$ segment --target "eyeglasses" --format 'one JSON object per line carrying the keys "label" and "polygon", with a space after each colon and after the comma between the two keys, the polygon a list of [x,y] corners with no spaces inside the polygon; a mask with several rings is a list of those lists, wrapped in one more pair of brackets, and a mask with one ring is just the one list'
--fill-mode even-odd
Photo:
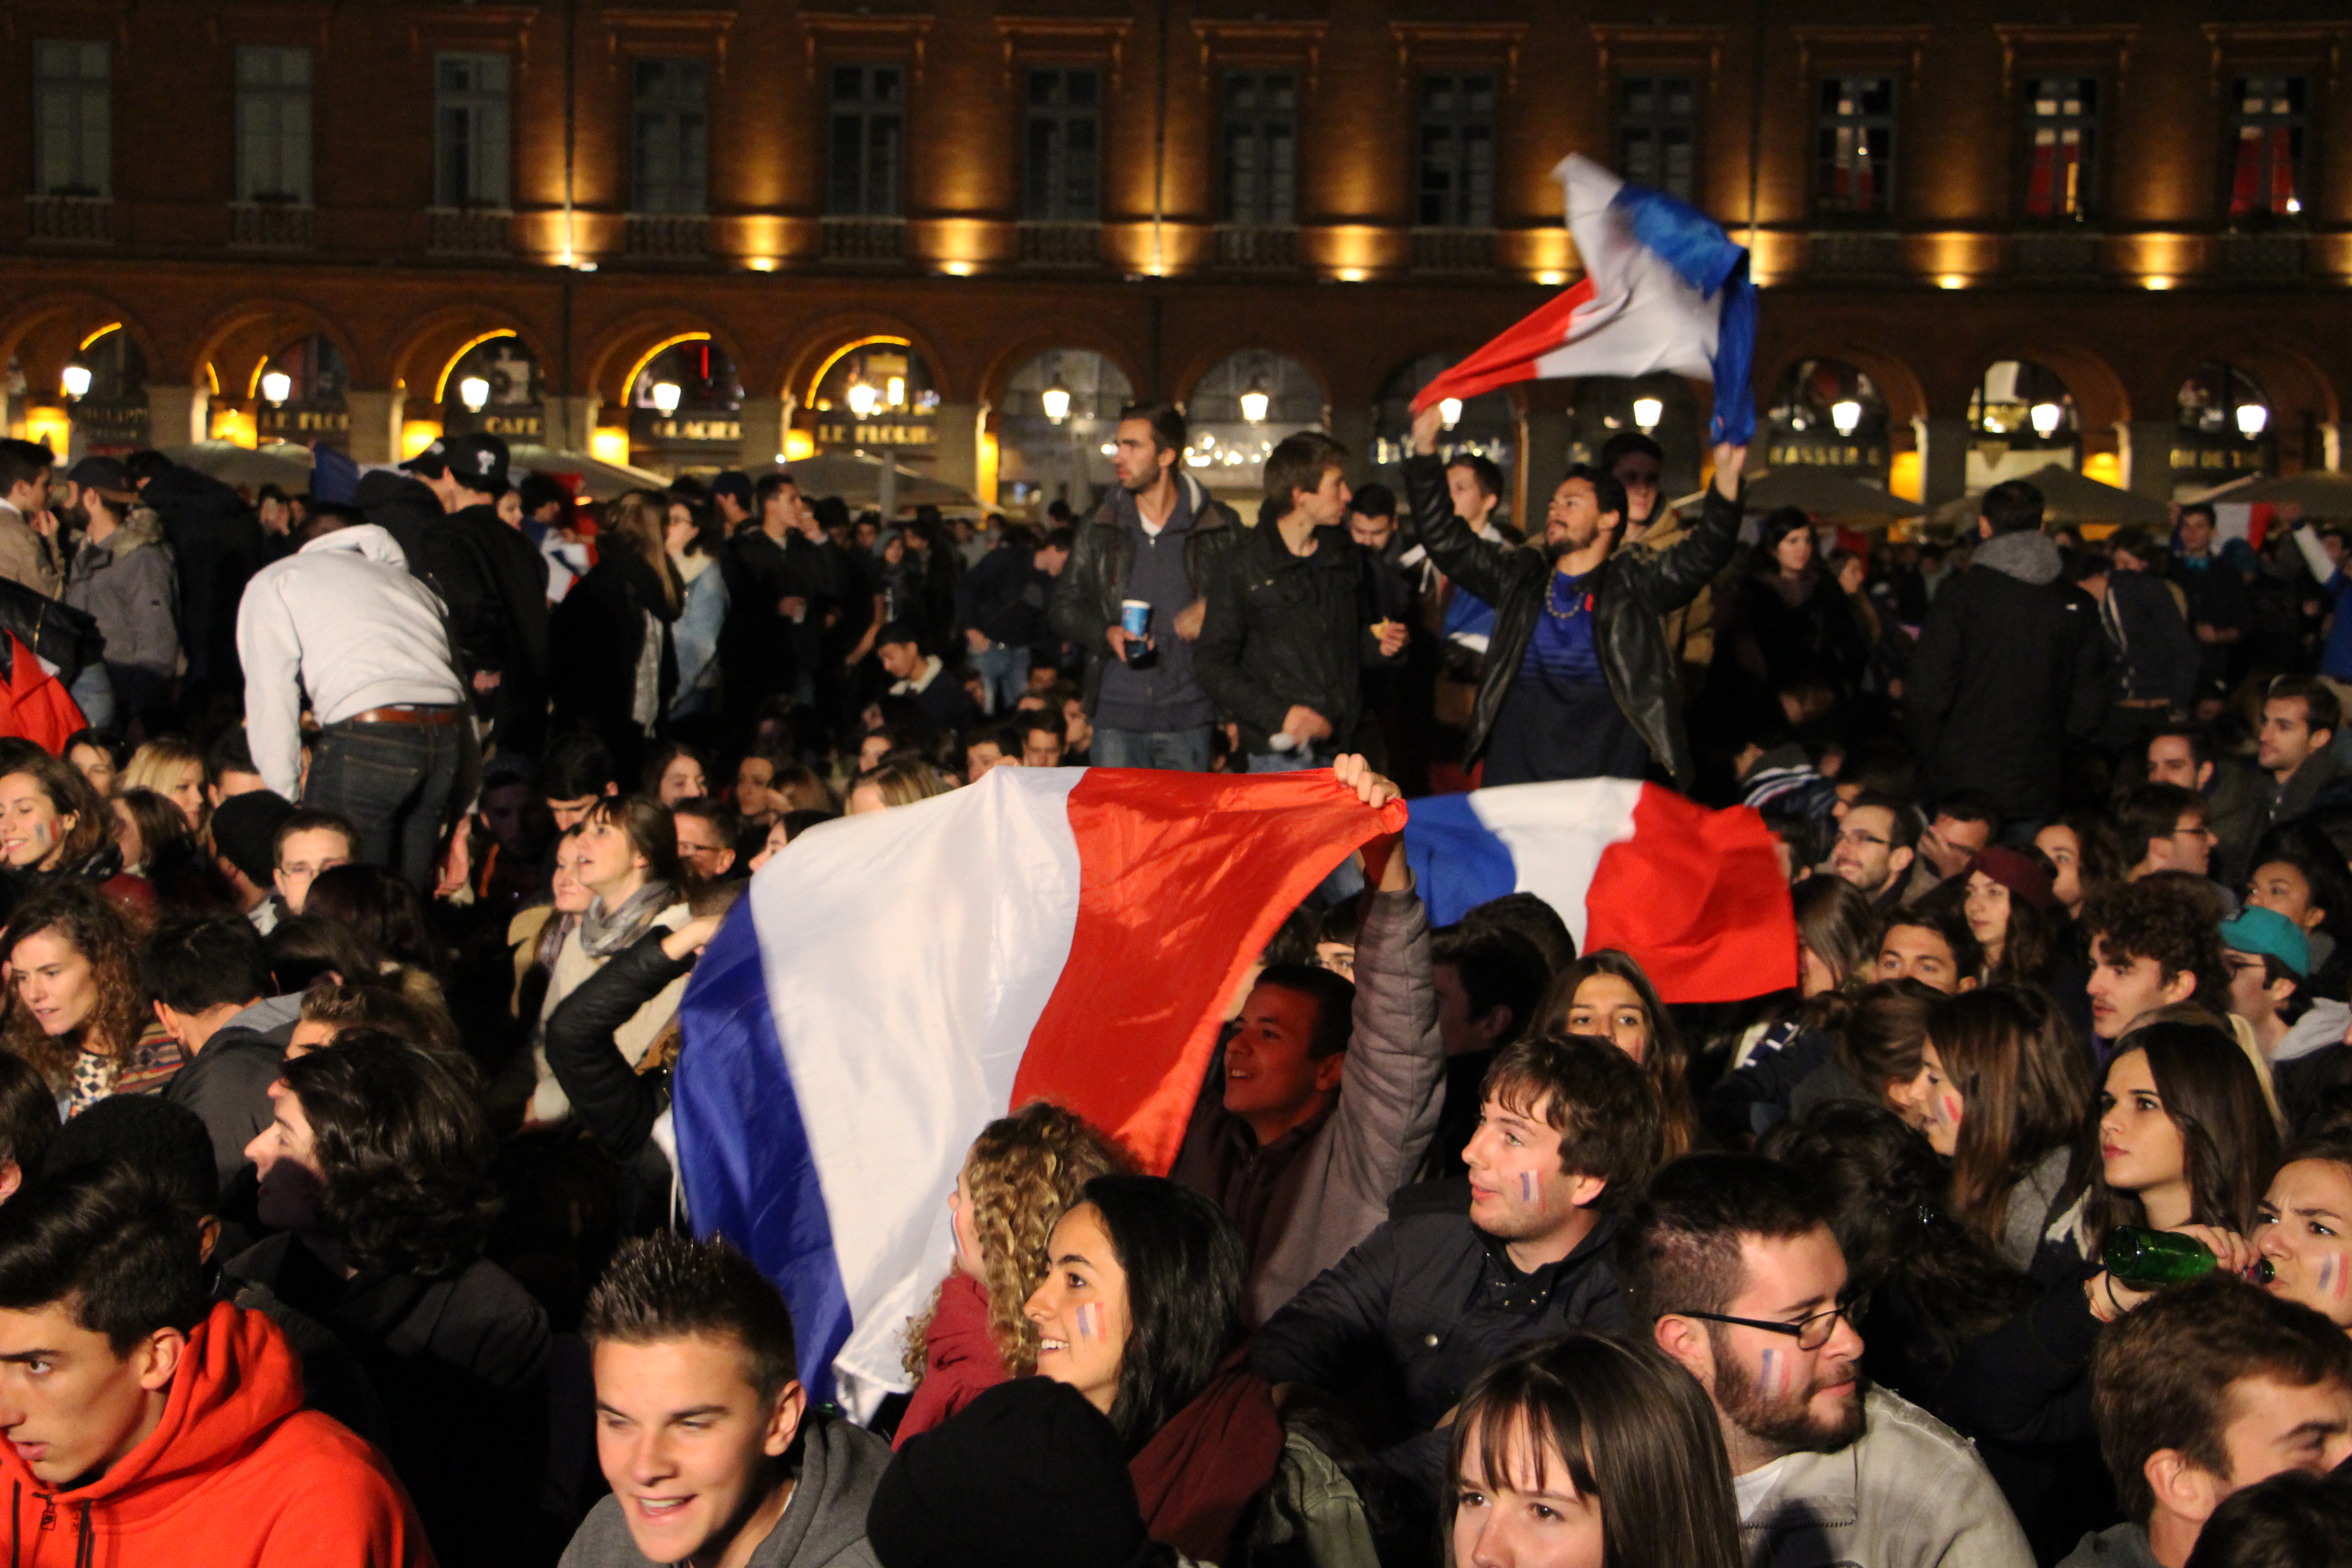
{"label": "eyeglasses", "polygon": [[1851,828],[1841,831],[1834,841],[1841,845],[1857,847],[1872,846],[1886,847],[1892,842],[1885,837],[1873,836],[1863,830]]}
{"label": "eyeglasses", "polygon": [[1846,1318],[1849,1322],[1866,1312],[1869,1293],[1862,1292],[1825,1311],[1814,1314],[1792,1323],[1699,1311],[1678,1311],[1666,1314],[1747,1327],[1795,1338],[1801,1350],[1816,1351],[1825,1345],[1832,1335],[1839,1318]]}

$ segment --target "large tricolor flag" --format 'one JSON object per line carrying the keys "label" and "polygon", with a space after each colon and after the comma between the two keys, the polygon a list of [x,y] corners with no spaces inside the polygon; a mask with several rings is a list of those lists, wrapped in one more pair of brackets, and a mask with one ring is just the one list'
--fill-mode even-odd
{"label": "large tricolor flag", "polygon": [[1600,779],[1507,785],[1413,802],[1403,843],[1433,924],[1449,924],[1476,904],[1517,891],[1533,891],[1562,915],[1582,952],[1616,947],[1636,958],[1667,1003],[1729,1001],[1764,994],[1796,984],[1798,939],[1790,898],[1769,831],[1753,809],[1710,811],[1669,790],[1635,781]]}
{"label": "large tricolor flag", "polygon": [[1136,771],[1003,769],[943,797],[814,828],[762,868],[698,965],[680,1010],[686,1037],[673,1083],[678,1166],[697,1230],[725,1235],[782,1287],[796,1319],[803,1382],[862,1412],[905,1382],[899,1350],[907,1319],[921,1310],[953,1254],[946,1201],[971,1141],[989,1120],[1039,1097],[1067,1107],[1118,1137],[1152,1170],[1169,1167],[1204,1076],[1223,1003],[1273,930],[1353,848],[1403,826],[1404,805],[1369,810],[1327,771],[1260,778]]}
{"label": "large tricolor flag", "polygon": [[1467,399],[1504,385],[1528,380],[1591,376],[1631,377],[1665,371],[1712,381],[1716,391],[1711,440],[1744,444],[1753,435],[1755,419],[1751,382],[1758,300],[1748,272],[1748,253],[1702,214],[1663,193],[1627,184],[1588,159],[1571,153],[1553,172],[1563,186],[1567,222],[1585,269],[1585,277],[1546,305],[1429,383],[1413,400],[1416,410],[1445,398]]}

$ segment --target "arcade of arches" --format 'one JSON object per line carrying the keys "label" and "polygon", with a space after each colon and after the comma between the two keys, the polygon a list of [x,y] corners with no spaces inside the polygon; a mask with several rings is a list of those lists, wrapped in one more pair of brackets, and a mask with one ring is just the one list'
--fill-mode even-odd
{"label": "arcade of arches", "polygon": [[[292,278],[283,297],[223,311],[200,306],[216,282],[100,299],[64,277],[27,276],[0,323],[7,428],[80,452],[209,439],[325,441],[364,461],[389,461],[446,430],[490,429],[519,444],[579,450],[670,475],[854,451],[891,459],[992,504],[1082,507],[1112,479],[1106,449],[1119,405],[1160,395],[1184,403],[1196,426],[1189,469],[1229,499],[1254,498],[1262,455],[1289,430],[1325,427],[1359,455],[1364,474],[1393,479],[1409,398],[1433,373],[1542,301],[1548,290],[1411,284],[1258,290],[1151,281],[1115,289],[1021,279],[704,279],[685,304],[663,279],[630,276],[373,290],[341,274]],[[2352,300],[2310,300],[2291,321],[2248,309],[2243,297],[2087,291],[2078,300],[1944,294],[1931,321],[1882,304],[1793,289],[1765,296],[1753,467],[1819,464],[1931,503],[2053,461],[2150,495],[2186,494],[2249,472],[2343,467],[2339,426],[2352,369]],[[1493,456],[1512,481],[1514,511],[1616,432],[1647,419],[1667,453],[1669,482],[1696,489],[1705,462],[1706,388],[1656,376],[1642,382],[1549,383],[1488,395],[1464,409],[1448,439]]]}

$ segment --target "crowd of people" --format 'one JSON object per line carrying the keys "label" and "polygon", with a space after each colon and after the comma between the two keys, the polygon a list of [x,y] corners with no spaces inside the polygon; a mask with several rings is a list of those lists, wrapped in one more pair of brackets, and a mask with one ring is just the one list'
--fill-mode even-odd
{"label": "crowd of people", "polygon": [[[1892,543],[1742,507],[1743,450],[1717,447],[1700,496],[1669,504],[1659,447],[1630,430],[1512,517],[1502,472],[1421,416],[1393,489],[1320,433],[1281,441],[1247,519],[1187,471],[1181,412],[1139,405],[1118,423],[1116,486],[1085,516],[885,519],[740,471],[590,504],[487,436],[452,436],[341,497],[240,492],[151,451],[76,461],[0,441],[0,641],[57,676],[86,728],[0,736],[0,1420],[10,1563],[917,1565],[1706,1568],[2290,1568],[2342,1562],[2352,1527],[2352,640],[2344,534],[2295,524],[2223,542],[2211,506],[2183,504],[2168,534],[2051,526],[2032,485],[1994,485],[1959,539]],[[1796,985],[1735,1004],[1667,1004],[1634,953],[1579,950],[1562,911],[1519,892],[1435,930],[1402,854],[1358,856],[1284,919],[1236,994],[1169,1173],[1059,1105],[1018,1104],[962,1153],[942,1285],[905,1329],[906,1393],[856,1410],[812,1400],[784,1295],[688,1208],[668,1095],[688,979],[750,878],[834,817],[912,806],[1005,767],[1329,770],[1363,802],[1562,779],[1635,778],[1761,815],[1790,884]]]}

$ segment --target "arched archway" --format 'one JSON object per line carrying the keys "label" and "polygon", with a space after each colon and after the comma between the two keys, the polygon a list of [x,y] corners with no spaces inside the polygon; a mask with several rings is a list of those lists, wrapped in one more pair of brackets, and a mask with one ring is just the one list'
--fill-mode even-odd
{"label": "arched archway", "polygon": [[1885,389],[1875,377],[1849,359],[1826,357],[1801,359],[1789,368],[1760,412],[1759,429],[1768,468],[1804,467],[1827,468],[1884,487],[1890,479],[1893,454],[1891,434],[1899,422]]}
{"label": "arched archway", "polygon": [[1297,360],[1272,350],[1252,349],[1231,353],[1213,364],[1194,382],[1182,403],[1190,433],[1182,460],[1188,471],[1247,517],[1255,517],[1260,494],[1263,461],[1276,444],[1295,431],[1323,428],[1328,420],[1328,396],[1320,379]]}
{"label": "arched archway", "polygon": [[[2009,359],[1992,362],[1985,370],[1970,397],[1968,416],[1971,437],[1966,454],[1966,486],[1970,493],[1980,492],[2002,481],[2025,476],[2045,466],[2082,467],[2084,422],[2067,379],[2038,361]],[[2111,475],[2097,475],[2105,482],[2115,482]]]}
{"label": "arched archway", "polygon": [[1013,368],[996,395],[997,497],[1000,503],[1040,510],[1058,499],[1078,517],[1086,516],[1107,488],[1117,481],[1115,437],[1120,410],[1134,401],[1134,388],[1124,369],[1106,355],[1083,348],[1054,349],[1035,353]]}

